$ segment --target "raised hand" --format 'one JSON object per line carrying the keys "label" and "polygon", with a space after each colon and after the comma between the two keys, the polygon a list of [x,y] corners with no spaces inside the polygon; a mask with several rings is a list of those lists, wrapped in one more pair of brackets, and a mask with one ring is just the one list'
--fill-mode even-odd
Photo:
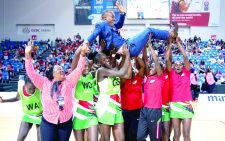
{"label": "raised hand", "polygon": [[153,34],[150,34],[149,37],[148,42],[146,43],[151,44],[151,42]]}
{"label": "raised hand", "polygon": [[180,43],[180,38],[178,37],[176,37],[176,42],[179,43]]}
{"label": "raised hand", "polygon": [[125,55],[129,55],[130,53],[129,54],[129,49],[127,44],[125,44],[124,46],[123,44],[122,50],[122,54]]}
{"label": "raised hand", "polygon": [[125,10],[123,6],[117,1],[116,0],[116,4],[115,4],[120,13],[124,14],[125,12]]}
{"label": "raised hand", "polygon": [[87,56],[85,55],[89,52],[89,48],[87,44],[82,44],[81,47],[81,55],[83,56]]}
{"label": "raised hand", "polygon": [[176,41],[177,47],[181,47],[182,45],[181,46],[181,41],[179,37],[176,37]]}
{"label": "raised hand", "polygon": [[30,40],[26,46],[25,44],[25,54],[27,59],[31,57],[31,53],[33,49],[33,46],[34,44],[32,40],[31,41]]}

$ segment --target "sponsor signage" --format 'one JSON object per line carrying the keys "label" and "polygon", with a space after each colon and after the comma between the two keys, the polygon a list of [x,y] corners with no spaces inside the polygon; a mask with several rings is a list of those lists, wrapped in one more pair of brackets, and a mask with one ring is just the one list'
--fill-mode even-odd
{"label": "sponsor signage", "polygon": [[201,120],[219,120],[224,121],[225,119],[225,111],[224,113],[225,105],[225,94],[200,94],[199,96],[197,108],[198,108],[197,118],[199,118]]}
{"label": "sponsor signage", "polygon": [[170,0],[170,22],[175,20],[176,21],[177,21],[180,26],[219,26],[220,24],[220,0],[186,0],[182,1],[178,0]]}
{"label": "sponsor signage", "polygon": [[26,25],[20,24],[22,25],[17,25],[17,33],[20,35],[54,35],[54,25],[35,25],[31,24],[33,25],[28,24],[30,25]]}

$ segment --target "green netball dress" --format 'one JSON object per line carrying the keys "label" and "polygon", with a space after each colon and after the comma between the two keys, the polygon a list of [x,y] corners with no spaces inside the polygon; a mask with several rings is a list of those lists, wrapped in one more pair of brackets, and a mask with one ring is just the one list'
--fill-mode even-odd
{"label": "green netball dress", "polygon": [[122,123],[124,122],[123,119],[121,107],[119,94],[120,92],[120,78],[118,77],[107,77],[102,81],[98,83],[100,91],[100,92],[96,106],[96,111],[98,119],[99,122],[108,125],[114,125],[118,123]]}
{"label": "green netball dress", "polygon": [[190,102],[171,102],[170,105],[170,117],[173,118],[182,118],[180,119],[187,118],[191,118],[195,115],[194,114],[193,108]]}
{"label": "green netball dress", "polygon": [[24,114],[22,120],[24,122],[32,123],[36,124],[40,124],[41,122],[43,107],[42,109],[41,98],[41,94],[40,90],[36,89],[34,93],[30,96],[25,96],[24,94],[24,90],[22,86],[20,89],[19,87],[19,91],[18,91],[21,98],[23,111]]}
{"label": "green netball dress", "polygon": [[169,107],[170,108],[169,103],[168,105],[164,105],[163,103],[162,108],[162,122],[166,122],[170,121],[170,114],[169,109],[170,111]]}
{"label": "green netball dress", "polygon": [[95,80],[90,72],[85,78],[83,75],[82,75],[78,82],[76,86],[75,92],[75,96],[78,101],[78,105],[76,111],[74,115],[73,124],[73,129],[76,130],[86,129],[90,127],[98,124],[97,116],[96,116],[94,107],[93,96],[96,93],[95,88]]}

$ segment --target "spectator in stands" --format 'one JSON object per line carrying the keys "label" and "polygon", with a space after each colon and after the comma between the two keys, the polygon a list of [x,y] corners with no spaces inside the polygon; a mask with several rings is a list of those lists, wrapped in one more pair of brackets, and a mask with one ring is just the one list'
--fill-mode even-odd
{"label": "spectator in stands", "polygon": [[225,42],[224,44],[221,48],[221,49],[220,53],[224,56],[223,57],[225,61]]}
{"label": "spectator in stands", "polygon": [[207,60],[211,62],[211,64],[215,64],[217,61],[214,56],[211,56],[209,60]]}
{"label": "spectator in stands", "polygon": [[216,79],[219,80],[220,80],[221,76],[222,78],[222,74],[220,70],[221,69],[218,69],[215,75]]}
{"label": "spectator in stands", "polygon": [[[0,70],[3,70],[3,61],[0,61]],[[0,60],[1,60],[1,59],[0,58]]]}
{"label": "spectator in stands", "polygon": [[190,76],[191,88],[192,94],[192,98],[193,100],[197,100],[198,99],[199,91],[200,93],[200,88],[198,84],[199,77],[197,73],[194,69],[191,69],[190,72],[191,72]]}
{"label": "spectator in stands", "polygon": [[31,81],[27,75],[24,80],[26,84],[18,86],[18,92],[16,97],[14,98],[3,100],[0,96],[0,103],[3,102],[13,102],[18,100],[21,99],[23,112],[24,114],[20,125],[19,132],[17,139],[17,141],[24,141],[33,125],[34,124],[36,124],[37,134],[37,140],[40,141],[41,141],[40,134],[40,126],[42,115],[41,93],[41,91],[35,87],[33,83]]}
{"label": "spectator in stands", "polygon": [[19,53],[21,57],[24,57],[25,55],[25,53],[24,55],[25,51],[23,47],[19,47]]}
{"label": "spectator in stands", "polygon": [[219,55],[218,62],[217,60],[218,64],[223,65],[224,63],[224,59],[222,55]]}
{"label": "spectator in stands", "polygon": [[72,43],[72,42],[71,38],[68,38],[66,42],[66,45],[71,45]]}
{"label": "spectator in stands", "polygon": [[76,36],[75,35],[76,39],[80,40],[81,38],[80,34],[78,32]]}
{"label": "spectator in stands", "polygon": [[19,52],[19,50],[17,50],[16,49],[15,54],[14,60],[17,61],[22,61],[22,58]]}
{"label": "spectator in stands", "polygon": [[2,83],[2,70],[0,68],[0,80]]}
{"label": "spectator in stands", "polygon": [[220,79],[221,84],[225,84],[225,73],[222,73],[222,77]]}
{"label": "spectator in stands", "polygon": [[199,69],[199,73],[205,73],[205,62],[202,60],[201,60]]}
{"label": "spectator in stands", "polygon": [[[196,60],[194,60],[194,62],[192,64],[192,68],[199,68],[199,66]],[[191,63],[191,62],[190,61],[190,63]]]}
{"label": "spectator in stands", "polygon": [[211,68],[207,68],[206,72],[205,72],[206,90],[208,93],[212,93],[214,88],[215,88],[215,80],[213,74],[210,69]]}
{"label": "spectator in stands", "polygon": [[10,77],[13,77],[14,73],[13,75],[13,68],[11,64],[7,64],[7,70]]}
{"label": "spectator in stands", "polygon": [[9,59],[9,55],[10,51],[9,50],[5,50],[4,53],[4,60],[8,60]]}
{"label": "spectator in stands", "polygon": [[195,35],[193,40],[195,41],[193,42],[197,42],[198,39],[196,35]]}
{"label": "spectator in stands", "polygon": [[58,65],[56,65],[47,72],[47,77],[40,76],[33,68],[31,54],[33,46],[33,41],[29,41],[25,49],[25,66],[27,74],[36,87],[40,89],[42,93],[43,115],[40,129],[41,131],[41,141],[51,141],[55,140],[62,141],[68,141],[72,130],[72,112],[73,106],[72,101],[73,89],[77,82],[84,68],[85,62],[85,58],[87,51],[88,53],[88,48],[85,44],[81,46],[81,53],[77,67],[72,73],[66,76],[62,67]]}

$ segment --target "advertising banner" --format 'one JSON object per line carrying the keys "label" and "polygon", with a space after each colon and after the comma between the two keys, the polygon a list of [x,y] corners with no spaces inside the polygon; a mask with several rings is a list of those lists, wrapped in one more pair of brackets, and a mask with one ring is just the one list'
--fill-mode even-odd
{"label": "advertising banner", "polygon": [[201,120],[219,120],[224,121],[225,117],[225,111],[224,113],[225,105],[225,94],[200,94],[198,100],[198,106],[197,104],[198,110],[197,110],[198,112],[197,117]]}
{"label": "advertising banner", "polygon": [[91,21],[92,20],[88,19],[89,14],[90,16],[92,12],[91,5],[91,0],[73,0],[74,4],[74,21],[75,25],[91,25]]}
{"label": "advertising banner", "polygon": [[[101,21],[101,16],[102,12],[106,10],[110,10],[114,11],[116,20],[118,19],[119,15],[119,13],[115,5],[116,0],[74,0],[75,18],[75,24],[78,25],[86,25],[95,24],[100,21]],[[123,4],[122,0],[120,0],[119,3]]]}
{"label": "advertising banner", "polygon": [[170,0],[170,22],[175,20],[176,21],[177,21],[180,26],[219,26],[220,24],[220,0]]}
{"label": "advertising banner", "polygon": [[18,24],[17,27],[17,31],[18,35],[54,35],[54,25],[48,24],[50,25],[40,24],[41,25],[37,24]]}
{"label": "advertising banner", "polygon": [[127,18],[130,19],[169,19],[169,0],[127,0]]}

